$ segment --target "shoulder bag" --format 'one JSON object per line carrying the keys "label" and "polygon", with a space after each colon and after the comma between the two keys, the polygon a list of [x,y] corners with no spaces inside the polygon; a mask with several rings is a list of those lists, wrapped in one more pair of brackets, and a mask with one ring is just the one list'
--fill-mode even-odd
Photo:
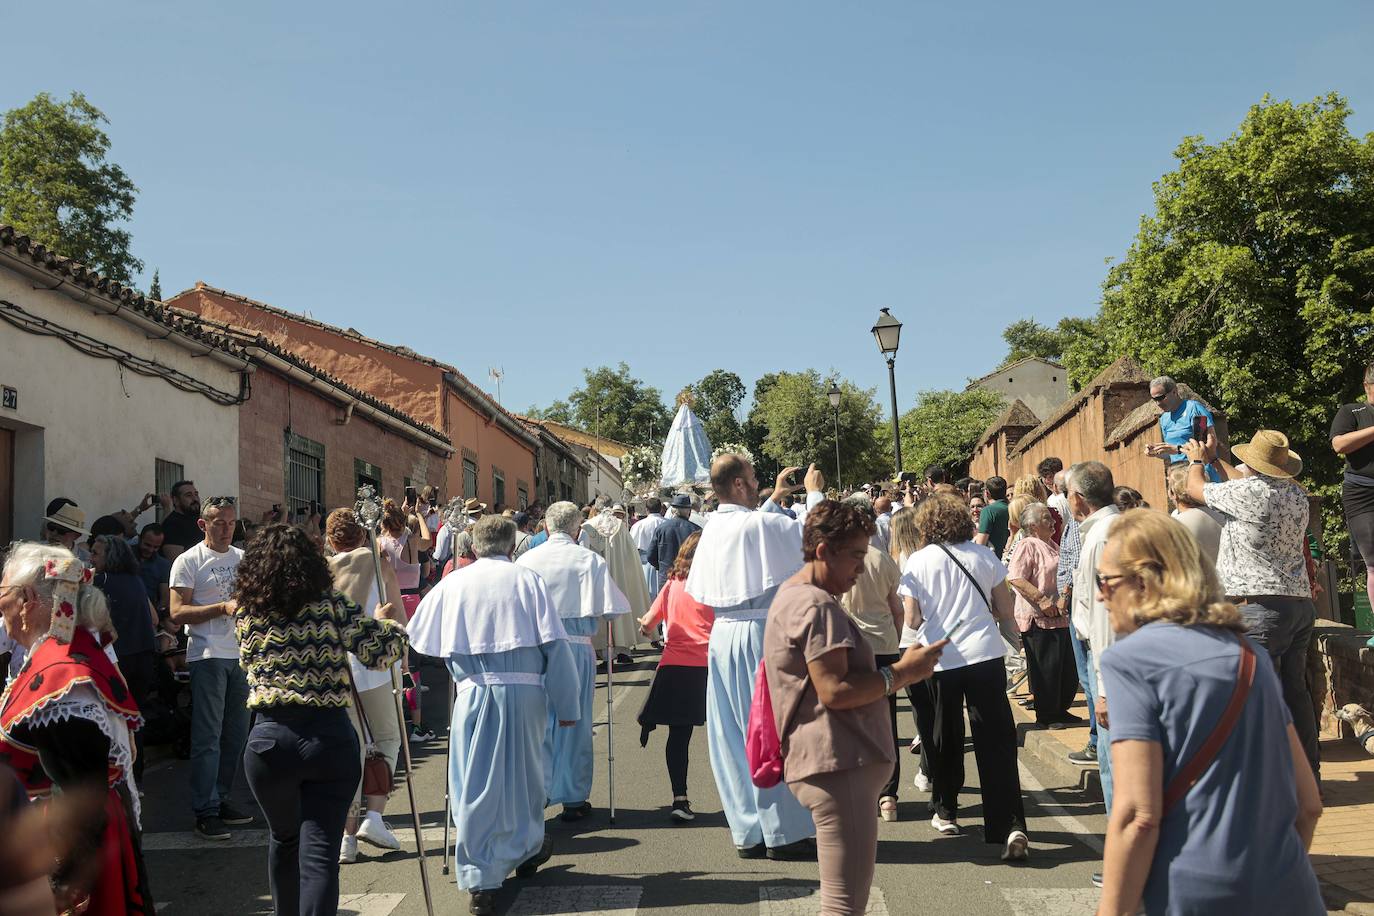
{"label": "shoulder bag", "polygon": [[[393,775],[387,759],[375,743],[352,671],[350,663],[346,653],[344,661],[345,672],[348,678],[355,708],[361,728],[365,749],[361,786],[361,794],[365,796],[389,796],[393,789]],[[342,638],[336,625],[336,632],[342,645]]]}
{"label": "shoulder bag", "polygon": [[[761,659],[756,670],[755,686],[746,729],[746,757],[753,785],[765,789],[774,787],[782,780],[784,756],[774,714],[766,673],[765,660]],[[800,700],[782,728],[785,733],[802,705]],[[809,673],[803,682],[803,701],[805,688],[809,678]]]}
{"label": "shoulder bag", "polygon": [[1256,661],[1255,654],[1246,637],[1239,636],[1241,649],[1235,686],[1227,706],[1217,724],[1205,742],[1188,762],[1178,770],[1164,790],[1163,809],[1165,816],[1181,801],[1209,768],[1232,732],[1243,710],[1254,679]]}

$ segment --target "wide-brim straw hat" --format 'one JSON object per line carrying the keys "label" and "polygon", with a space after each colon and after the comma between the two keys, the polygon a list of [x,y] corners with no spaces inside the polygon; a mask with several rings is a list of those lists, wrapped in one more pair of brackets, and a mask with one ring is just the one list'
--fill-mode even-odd
{"label": "wide-brim straw hat", "polygon": [[85,527],[85,512],[71,502],[63,505],[50,515],[44,517],[45,522],[64,528],[82,535],[89,535],[90,533]]}
{"label": "wide-brim straw hat", "polygon": [[1288,448],[1289,439],[1279,431],[1262,429],[1256,432],[1249,444],[1233,446],[1232,451],[1246,466],[1260,473],[1277,478],[1291,478],[1300,474],[1303,468],[1303,461],[1297,453]]}
{"label": "wide-brim straw hat", "polygon": [[483,514],[487,508],[486,504],[479,501],[475,498],[470,498],[464,501],[464,513],[470,516]]}

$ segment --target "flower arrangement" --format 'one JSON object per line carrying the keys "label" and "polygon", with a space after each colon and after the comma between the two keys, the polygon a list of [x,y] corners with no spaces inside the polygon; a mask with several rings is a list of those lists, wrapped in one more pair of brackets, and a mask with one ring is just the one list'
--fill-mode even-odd
{"label": "flower arrangement", "polygon": [[730,453],[737,454],[747,459],[751,464],[755,464],[755,458],[751,451],[744,445],[740,443],[725,443],[714,449],[711,456],[712,463],[723,454]]}
{"label": "flower arrangement", "polygon": [[637,495],[642,495],[658,489],[661,472],[661,453],[650,444],[633,448],[620,459],[620,468],[622,480],[625,486]]}

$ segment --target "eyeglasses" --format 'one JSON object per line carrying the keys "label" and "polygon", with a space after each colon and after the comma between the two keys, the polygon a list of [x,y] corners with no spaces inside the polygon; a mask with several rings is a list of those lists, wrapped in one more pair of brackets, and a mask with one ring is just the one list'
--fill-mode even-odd
{"label": "eyeglasses", "polygon": [[1124,574],[1109,575],[1095,574],[1095,582],[1097,587],[1104,595],[1109,596],[1114,593],[1117,586],[1115,583],[1130,577]]}

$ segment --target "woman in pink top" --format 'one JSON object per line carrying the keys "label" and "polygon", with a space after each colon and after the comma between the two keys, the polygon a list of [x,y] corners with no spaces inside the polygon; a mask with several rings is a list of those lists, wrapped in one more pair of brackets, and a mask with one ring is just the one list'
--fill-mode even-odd
{"label": "woman in pink top", "polygon": [[706,720],[707,650],[714,617],[713,609],[694,600],[685,590],[685,584],[700,537],[699,529],[682,543],[666,584],[645,616],[638,621],[645,635],[666,619],[665,646],[648,696],[638,718],[641,729],[641,747],[646,746],[649,734],[658,724],[670,729],[664,753],[674,796],[670,815],[675,825],[694,820],[687,793],[688,752],[694,727],[704,725]]}
{"label": "woman in pink top", "polygon": [[1034,502],[1023,509],[1019,522],[1025,536],[1018,542],[1010,559],[1008,581],[1015,598],[1014,612],[1016,624],[1026,650],[1029,679],[1034,698],[1037,724],[1054,729],[1082,723],[1080,719],[1067,711],[1079,689],[1068,629],[1068,616],[1058,608],[1056,578],[1059,550],[1053,539],[1055,523],[1049,507],[1042,503]]}

